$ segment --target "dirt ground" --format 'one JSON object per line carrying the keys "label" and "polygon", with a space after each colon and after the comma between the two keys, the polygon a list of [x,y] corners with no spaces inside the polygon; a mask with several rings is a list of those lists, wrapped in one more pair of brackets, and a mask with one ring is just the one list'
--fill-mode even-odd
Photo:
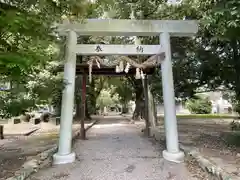
{"label": "dirt ground", "polygon": [[[182,144],[189,146],[198,148],[202,155],[213,163],[217,165],[222,168],[229,173],[236,176],[236,175],[240,177],[240,158],[238,153],[240,153],[240,148],[239,143],[240,137],[240,133],[233,133],[230,129],[229,123],[233,120],[229,119],[179,119],[178,121],[179,139]],[[163,126],[162,128],[163,132],[164,130]]]}
{"label": "dirt ground", "polygon": [[26,161],[32,157],[45,150],[54,146],[57,141],[57,138],[52,136],[47,136],[43,137],[34,137],[24,138],[26,139],[15,137],[14,141],[12,136],[11,139],[12,141],[7,142],[3,145],[0,148],[0,158],[1,156],[0,165],[0,170],[1,168],[0,175],[0,179],[5,179],[12,176],[24,163]]}
{"label": "dirt ground", "polygon": [[[59,127],[52,124],[45,123],[39,125],[39,130],[35,132],[29,136],[16,136],[14,132],[11,134],[10,130],[7,130],[10,132],[9,135],[5,135],[5,139],[0,140],[0,180],[4,180],[14,175],[15,171],[19,170],[24,163],[26,161],[31,159],[31,157],[35,156],[41,152],[55,146],[57,144],[58,138]],[[80,128],[80,124],[73,124],[73,133],[76,133]],[[23,132],[27,131],[26,130],[26,124],[24,124]],[[29,125],[30,130],[32,125]],[[20,126],[18,123],[18,128]],[[18,129],[19,133],[21,131]],[[11,130],[14,131],[14,128]]]}
{"label": "dirt ground", "polygon": [[[229,126],[230,120],[208,119],[178,119],[179,139],[182,144],[194,147],[197,147],[202,154],[211,161],[224,169],[231,174],[235,175],[240,176],[240,157],[236,154],[240,152],[240,147],[234,146],[235,140],[233,135],[230,130]],[[54,146],[57,142],[58,136],[58,130],[57,126],[46,127],[46,125],[42,125],[39,130],[34,133],[30,136],[6,136],[4,140],[0,140],[0,180],[3,180],[13,175],[16,170],[18,170],[25,161],[35,155],[44,150]],[[189,157],[189,169],[196,172],[196,162]],[[75,125],[74,129],[76,130],[80,127]],[[205,173],[200,173],[200,168],[196,174],[203,174]],[[204,174],[203,179],[208,179]],[[202,179],[197,175],[196,179]],[[163,131],[165,129],[162,127]],[[237,138],[239,139],[239,135]]]}

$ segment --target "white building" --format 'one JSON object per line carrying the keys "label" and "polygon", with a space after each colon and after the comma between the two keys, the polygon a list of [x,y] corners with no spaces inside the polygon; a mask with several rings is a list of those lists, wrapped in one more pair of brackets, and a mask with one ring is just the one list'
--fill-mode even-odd
{"label": "white building", "polygon": [[[222,93],[223,92],[208,92],[204,93],[199,93],[204,96],[210,100],[212,104],[212,113],[223,114],[227,114],[232,113],[232,109],[233,109],[232,105],[228,100],[223,98]],[[183,103],[176,103],[176,113],[179,114],[190,114],[190,111],[186,108],[185,107]],[[164,114],[164,104],[158,104],[157,107],[157,113],[160,114]]]}
{"label": "white building", "polygon": [[205,94],[209,95],[208,96],[212,104],[212,113],[225,114],[232,113],[233,108],[231,103],[226,99],[223,98],[222,93],[223,92],[210,92]]}

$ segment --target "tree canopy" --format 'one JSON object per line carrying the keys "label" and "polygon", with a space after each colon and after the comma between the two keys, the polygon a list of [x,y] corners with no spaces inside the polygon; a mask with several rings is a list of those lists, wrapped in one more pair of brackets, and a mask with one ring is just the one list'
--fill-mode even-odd
{"label": "tree canopy", "polygon": [[[57,65],[61,61],[62,43],[62,38],[58,37],[56,33],[54,33],[54,22],[58,22],[61,21],[63,16],[74,18],[82,18],[86,15],[86,11],[91,4],[86,1],[77,1],[73,0],[65,1],[25,1],[27,0],[20,1],[16,0],[12,1],[5,0],[0,2],[0,74],[0,84],[10,83],[10,87],[7,92],[1,92],[1,109],[4,116],[18,115],[22,110],[35,105],[40,100],[50,101],[53,102],[54,92],[61,87],[61,75],[55,75],[53,72]],[[18,103],[26,105],[21,108],[15,108],[17,112],[8,114],[6,110]]]}
{"label": "tree canopy", "polygon": [[[237,0],[208,0],[204,1],[196,0],[183,0],[181,4],[175,5],[170,5],[161,0],[101,0],[92,1],[82,0],[54,1],[56,0],[31,1],[5,0],[0,3],[0,78],[2,84],[10,82],[10,90],[2,92],[0,97],[5,114],[8,110],[7,105],[17,97],[23,101],[28,100],[30,106],[39,102],[54,103],[59,105],[61,102],[61,91],[64,85],[62,79],[63,77],[61,73],[56,73],[55,69],[63,58],[64,46],[64,38],[58,36],[54,30],[54,23],[59,22],[64,18],[75,20],[81,20],[85,18],[115,18],[126,19],[130,18],[141,19],[176,19],[180,20],[187,19],[194,19],[199,21],[199,32],[195,37],[183,38],[177,37],[171,38],[171,43],[174,79],[175,92],[176,98],[188,99],[201,89],[206,91],[218,89],[220,86],[235,93],[235,103],[240,103],[240,77],[238,71],[240,67],[240,2]],[[142,82],[132,77],[128,76],[125,78],[113,81],[106,77],[95,77],[91,83],[88,83],[88,105],[96,109],[96,102],[102,90],[112,87],[110,93],[113,95],[117,94],[121,103],[126,103],[130,100],[141,102],[143,98]],[[133,38],[125,37],[81,37],[78,41],[89,43],[106,43],[104,44],[116,43],[120,44],[127,43],[134,43]],[[158,101],[162,101],[161,68],[157,68],[155,73],[150,79],[150,89]],[[142,44],[155,44],[159,43],[159,37],[138,37]],[[141,62],[147,60],[142,57],[134,57]],[[77,92],[76,96],[81,96]]]}

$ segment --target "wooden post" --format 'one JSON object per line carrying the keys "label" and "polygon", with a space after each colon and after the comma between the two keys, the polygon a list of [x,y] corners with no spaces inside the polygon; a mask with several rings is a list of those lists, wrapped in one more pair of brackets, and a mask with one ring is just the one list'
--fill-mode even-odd
{"label": "wooden post", "polygon": [[149,105],[148,90],[148,76],[146,76],[144,80],[141,82],[143,82],[144,94],[144,99],[145,99],[144,103],[145,109],[144,107],[145,112],[144,115],[145,113],[144,117],[146,125],[145,134],[148,136],[150,136],[150,130],[149,115],[149,108],[148,104]]}
{"label": "wooden post", "polygon": [[75,96],[76,100],[75,98],[76,109],[75,120],[80,121],[81,119],[81,96],[80,98],[81,91],[82,79],[81,75],[77,75],[76,77],[75,88]]}
{"label": "wooden post", "polygon": [[85,107],[86,97],[86,76],[85,72],[82,76],[82,106],[81,110],[82,110],[81,116],[82,114],[81,119],[81,127],[80,132],[81,138],[82,140],[86,140],[86,134],[84,124],[85,119],[86,115],[85,113],[86,111],[85,112],[86,105]]}
{"label": "wooden post", "polygon": [[4,139],[3,130],[4,130],[4,126],[2,125],[0,125],[0,139]]}

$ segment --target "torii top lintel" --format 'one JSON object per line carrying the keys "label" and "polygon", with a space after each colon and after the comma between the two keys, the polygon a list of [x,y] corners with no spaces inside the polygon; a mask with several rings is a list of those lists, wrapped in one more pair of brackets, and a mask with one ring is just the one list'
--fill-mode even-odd
{"label": "torii top lintel", "polygon": [[80,35],[109,36],[156,36],[163,32],[168,32],[172,36],[191,36],[197,33],[198,29],[198,25],[197,21],[193,20],[142,20],[120,19],[88,19],[81,23],[79,22],[66,22],[62,24],[59,24],[57,30],[59,33],[64,35],[67,31],[72,30],[76,32]]}

